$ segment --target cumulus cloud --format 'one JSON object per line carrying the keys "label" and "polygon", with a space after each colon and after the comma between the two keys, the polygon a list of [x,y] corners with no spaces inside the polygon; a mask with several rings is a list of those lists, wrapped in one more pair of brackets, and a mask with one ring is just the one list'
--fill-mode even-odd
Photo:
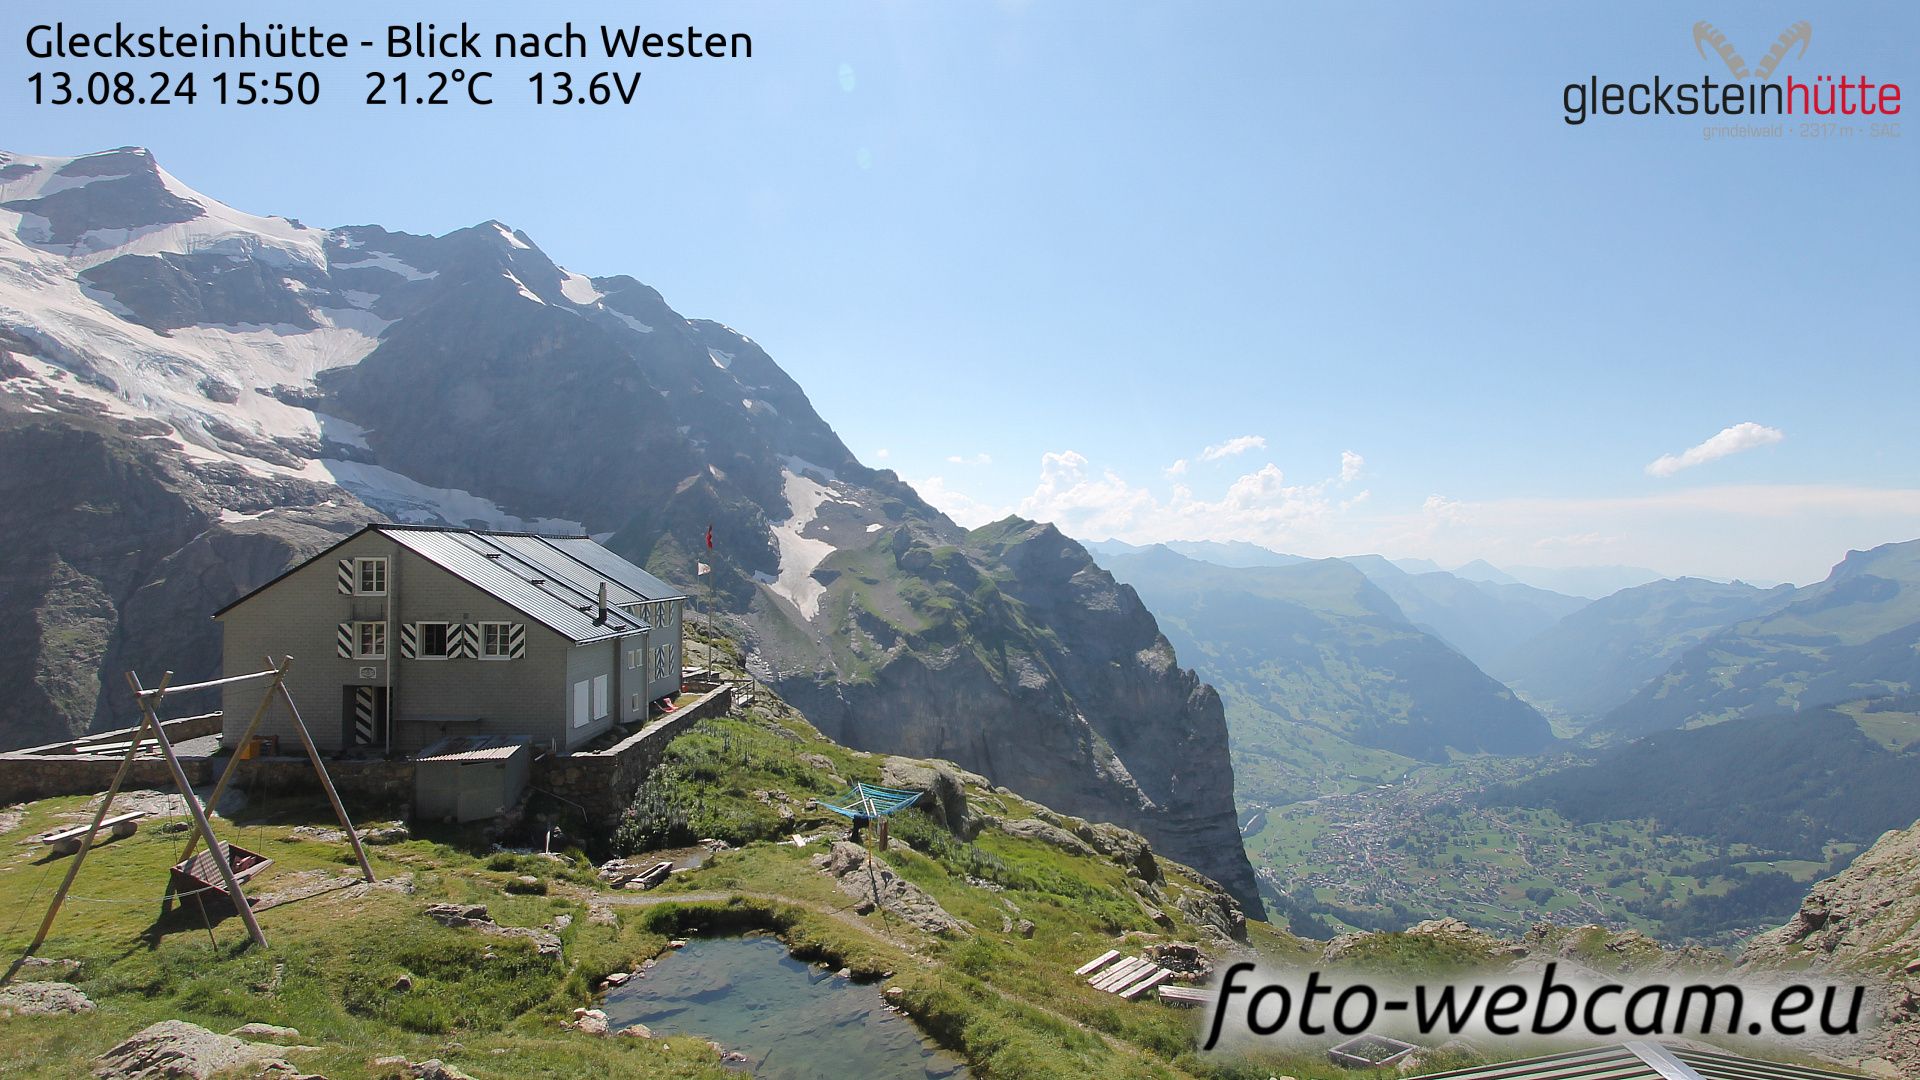
{"label": "cumulus cloud", "polygon": [[882,448],[875,451],[873,456],[877,460],[882,461],[886,460],[890,457],[891,453],[890,449],[886,448]]}
{"label": "cumulus cloud", "polygon": [[1202,461],[1214,461],[1241,454],[1253,449],[1263,449],[1267,446],[1264,437],[1256,435],[1244,435],[1229,439],[1224,442],[1206,447],[1200,455]]}
{"label": "cumulus cloud", "polygon": [[984,466],[992,463],[992,458],[988,453],[982,452],[971,456],[951,455],[946,458],[949,463],[966,466]]}
{"label": "cumulus cloud", "polygon": [[1349,450],[1342,450],[1341,455],[1340,482],[1345,485],[1360,477],[1365,465],[1365,460],[1361,455]]}
{"label": "cumulus cloud", "polygon": [[1669,477],[1682,470],[1755,448],[1778,443],[1784,439],[1784,433],[1778,429],[1751,422],[1743,422],[1726,428],[1704,441],[1678,454],[1664,454],[1646,466],[1645,473],[1655,477]]}
{"label": "cumulus cloud", "polygon": [[1032,494],[1019,502],[1019,514],[1057,524],[1071,535],[1143,543],[1194,537],[1246,539],[1266,544],[1286,544],[1323,534],[1325,525],[1343,510],[1328,494],[1333,478],[1304,483],[1292,482],[1272,463],[1234,479],[1217,500],[1197,497],[1188,485],[1176,481],[1165,499],[1107,469],[1095,469],[1081,453],[1066,450],[1043,455],[1040,478]]}
{"label": "cumulus cloud", "polygon": [[1004,518],[1012,512],[1010,507],[995,504],[951,487],[942,477],[935,476],[909,481],[911,486],[930,504],[950,517],[957,524],[970,529]]}
{"label": "cumulus cloud", "polygon": [[1176,477],[1184,475],[1188,471],[1189,463],[1187,459],[1181,458],[1174,462],[1164,470],[1167,475]]}

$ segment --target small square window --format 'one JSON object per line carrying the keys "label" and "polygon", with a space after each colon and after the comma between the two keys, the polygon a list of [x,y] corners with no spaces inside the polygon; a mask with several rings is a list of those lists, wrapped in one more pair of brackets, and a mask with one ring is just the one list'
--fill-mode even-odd
{"label": "small square window", "polygon": [[442,622],[423,622],[418,625],[418,657],[426,659],[443,659],[449,656],[449,624]]}
{"label": "small square window", "polygon": [[358,595],[385,595],[387,591],[387,560],[383,558],[356,558],[356,583]]}
{"label": "small square window", "polygon": [[506,658],[510,657],[509,624],[502,622],[480,623],[481,652],[482,658]]}

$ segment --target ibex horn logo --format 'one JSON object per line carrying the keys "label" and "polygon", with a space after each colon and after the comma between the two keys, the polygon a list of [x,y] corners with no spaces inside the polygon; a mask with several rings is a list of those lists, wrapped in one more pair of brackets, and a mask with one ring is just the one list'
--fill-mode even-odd
{"label": "ibex horn logo", "polygon": [[1756,78],[1767,80],[1795,43],[1800,45],[1799,57],[1804,57],[1811,40],[1811,25],[1803,19],[1782,32],[1758,67],[1750,71],[1745,62],[1727,36],[1703,19],[1693,25],[1693,36],[1697,51],[1704,60],[1706,46],[1711,45],[1736,79]]}

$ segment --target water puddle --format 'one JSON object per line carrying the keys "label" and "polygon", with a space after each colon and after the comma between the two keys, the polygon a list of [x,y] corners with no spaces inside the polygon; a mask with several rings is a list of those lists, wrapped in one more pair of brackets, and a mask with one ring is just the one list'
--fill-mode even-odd
{"label": "water puddle", "polygon": [[907,1017],[884,1010],[880,986],[855,984],[792,958],[777,939],[762,934],[738,938],[697,939],[661,958],[647,975],[609,993],[602,1007],[614,1029],[634,1023],[644,1023],[658,1035],[699,1035],[748,1057],[741,1067],[766,1080],[810,1080],[830,1076],[857,1076],[874,1080],[913,1080],[968,1077],[963,1061],[929,1043]]}

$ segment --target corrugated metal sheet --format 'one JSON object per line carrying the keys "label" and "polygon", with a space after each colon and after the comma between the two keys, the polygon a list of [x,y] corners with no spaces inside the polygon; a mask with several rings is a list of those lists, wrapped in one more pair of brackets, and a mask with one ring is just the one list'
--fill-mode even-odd
{"label": "corrugated metal sheet", "polygon": [[455,736],[445,737],[431,744],[412,758],[415,763],[501,761],[510,759],[527,748],[527,740],[498,736]]}
{"label": "corrugated metal sheet", "polygon": [[[1421,1076],[1411,1080],[1618,1080],[1664,1080],[1661,1069],[1628,1045],[1619,1045]],[[1702,1080],[1865,1080],[1857,1076],[1807,1067],[1691,1050],[1669,1049],[1646,1043],[1651,1055],[1669,1061],[1676,1059]]]}
{"label": "corrugated metal sheet", "polygon": [[573,583],[534,565],[506,557],[488,558],[476,534],[459,531],[380,527],[380,531],[397,543],[577,643],[596,641],[645,628],[645,623],[617,609],[610,608],[605,622],[596,622],[597,596],[584,596]]}
{"label": "corrugated metal sheet", "polygon": [[668,584],[641,568],[625,560],[588,538],[578,538],[540,538],[542,542],[556,550],[584,564],[598,574],[621,583],[645,600],[685,599],[686,593]]}
{"label": "corrugated metal sheet", "polygon": [[472,542],[478,546],[498,552],[503,560],[512,560],[561,585],[590,602],[596,603],[601,582],[607,583],[610,604],[621,606],[644,602],[648,598],[614,577],[603,574],[556,549],[552,542],[539,537],[482,533],[471,535]]}

